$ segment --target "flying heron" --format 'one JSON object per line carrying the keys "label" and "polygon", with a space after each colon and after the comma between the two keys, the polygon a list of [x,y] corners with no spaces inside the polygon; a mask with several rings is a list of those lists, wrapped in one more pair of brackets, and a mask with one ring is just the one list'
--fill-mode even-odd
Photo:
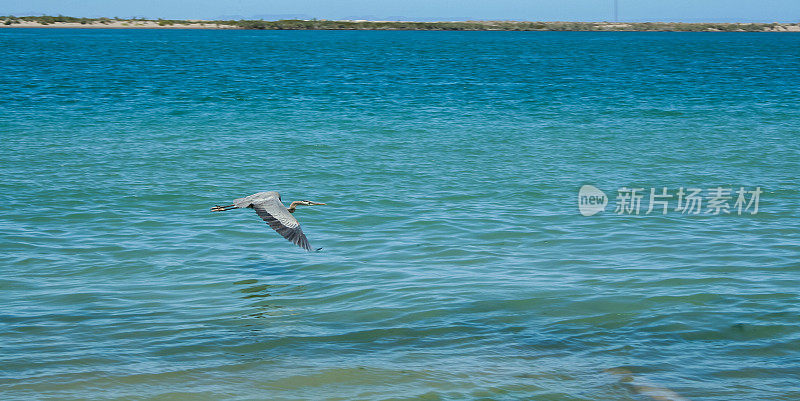
{"label": "flying heron", "polygon": [[297,206],[302,205],[308,206],[315,205],[326,205],[325,203],[315,202],[306,200],[296,201],[292,202],[288,209],[284,205],[281,200],[279,192],[274,191],[260,192],[243,198],[235,199],[231,205],[223,206],[216,205],[210,209],[213,212],[217,212],[229,210],[237,208],[251,208],[273,229],[285,238],[306,250],[311,251],[312,249],[297,220],[292,216]]}

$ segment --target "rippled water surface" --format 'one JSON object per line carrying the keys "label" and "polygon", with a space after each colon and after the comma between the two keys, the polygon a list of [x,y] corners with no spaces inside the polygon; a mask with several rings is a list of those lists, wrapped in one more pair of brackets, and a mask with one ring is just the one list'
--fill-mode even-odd
{"label": "rippled water surface", "polygon": [[[671,399],[800,400],[800,264],[798,177],[800,170],[800,35],[786,34],[435,32],[323,32],[3,29],[0,33],[0,387],[4,399],[431,399],[641,400],[661,396]],[[758,214],[646,214],[647,192],[640,216],[613,213],[618,187],[762,188]],[[210,214],[209,207],[261,190],[280,190],[284,201],[312,199],[329,205],[299,208],[296,214],[317,253],[307,253],[279,237],[249,209]],[[577,191],[585,183],[602,189],[612,198],[606,212],[587,218],[578,213]]]}

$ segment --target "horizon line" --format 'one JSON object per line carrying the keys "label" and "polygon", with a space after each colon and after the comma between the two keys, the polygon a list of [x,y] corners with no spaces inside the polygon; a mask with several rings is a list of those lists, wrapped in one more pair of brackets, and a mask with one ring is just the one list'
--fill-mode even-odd
{"label": "horizon line", "polygon": [[0,18],[5,19],[11,18],[15,19],[26,18],[47,18],[45,17],[92,20],[139,21],[175,21],[198,22],[247,21],[279,22],[283,21],[326,22],[356,22],[379,23],[502,23],[579,23],[594,24],[598,23],[617,24],[686,24],[694,25],[701,24],[737,24],[741,25],[754,24],[767,25],[771,24],[788,25],[800,25],[800,22],[780,22],[776,21],[764,22],[744,22],[740,21],[732,22],[722,22],[710,20],[701,20],[693,22],[662,20],[647,20],[643,21],[631,20],[541,20],[495,19],[447,19],[435,20],[399,19],[375,19],[353,18],[338,19],[320,18],[289,18],[296,15],[287,14],[284,18],[264,18],[265,16],[244,17],[240,16],[223,16],[212,19],[204,19],[188,18],[184,19],[136,16],[128,17],[107,17],[103,16],[97,17],[72,16],[61,14],[56,15],[44,14],[37,14],[17,15],[13,14],[0,14]]}

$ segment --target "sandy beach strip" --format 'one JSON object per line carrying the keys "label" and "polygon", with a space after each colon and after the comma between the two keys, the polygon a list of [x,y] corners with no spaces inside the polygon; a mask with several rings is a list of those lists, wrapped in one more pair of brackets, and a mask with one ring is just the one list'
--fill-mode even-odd
{"label": "sandy beach strip", "polygon": [[304,20],[264,21],[260,20],[236,21],[182,20],[154,20],[136,19],[128,20],[106,19],[87,19],[82,22],[51,21],[45,23],[29,19],[45,17],[6,17],[5,23],[0,17],[0,28],[47,28],[112,29],[258,29],[323,30],[436,30],[539,31],[668,31],[681,32],[685,31],[698,32],[800,32],[800,24],[782,23],[745,23],[741,24],[729,23],[662,23],[564,22],[488,21],[416,22],[412,21],[318,20],[309,21]]}
{"label": "sandy beach strip", "polygon": [[49,24],[43,24],[39,22],[31,21],[21,21],[17,23],[9,25],[0,24],[0,28],[70,28],[93,29],[101,28],[108,29],[244,29],[235,25],[219,24],[209,21],[192,21],[187,24],[182,23],[166,24],[162,24],[157,21],[143,20],[112,20],[106,23],[98,22],[90,22],[85,24],[69,22],[56,22]]}

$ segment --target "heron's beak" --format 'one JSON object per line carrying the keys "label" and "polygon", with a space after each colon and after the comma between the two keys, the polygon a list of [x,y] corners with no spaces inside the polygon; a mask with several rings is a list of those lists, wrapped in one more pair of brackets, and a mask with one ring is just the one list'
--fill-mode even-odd
{"label": "heron's beak", "polygon": [[326,203],[315,202],[313,201],[309,201],[309,204],[312,205],[326,205]]}
{"label": "heron's beak", "polygon": [[217,212],[229,210],[234,208],[234,205],[231,205],[223,206],[216,205],[210,209],[213,212]]}

